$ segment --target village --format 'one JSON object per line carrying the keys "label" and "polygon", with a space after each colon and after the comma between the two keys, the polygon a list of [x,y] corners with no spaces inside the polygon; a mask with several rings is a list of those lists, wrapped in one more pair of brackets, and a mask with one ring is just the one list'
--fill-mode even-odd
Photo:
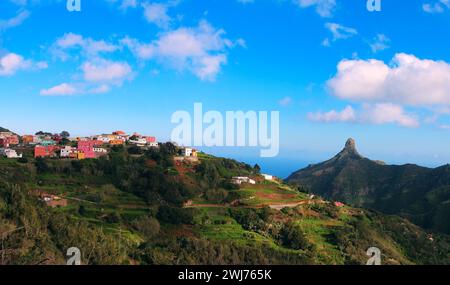
{"label": "village", "polygon": [[[129,135],[122,131],[116,131],[109,134],[96,135],[88,137],[70,137],[69,133],[65,132],[58,134],[39,132],[34,135],[26,135],[20,136],[11,132],[0,132],[0,155],[10,159],[19,159],[24,157],[20,150],[24,151],[31,150],[34,158],[45,157],[67,159],[75,159],[79,160],[86,159],[94,159],[108,154],[108,148],[123,145],[134,145],[143,148],[159,147],[155,137],[151,136],[144,136],[136,133]],[[188,152],[192,153],[192,149]]]}

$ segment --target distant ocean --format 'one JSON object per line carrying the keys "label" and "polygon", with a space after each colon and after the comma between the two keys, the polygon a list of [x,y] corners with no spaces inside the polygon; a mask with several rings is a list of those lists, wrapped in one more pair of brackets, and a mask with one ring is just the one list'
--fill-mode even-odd
{"label": "distant ocean", "polygon": [[205,152],[219,157],[223,157],[233,159],[253,165],[258,164],[261,168],[261,172],[274,175],[281,178],[286,178],[293,172],[303,168],[314,162],[303,159],[296,157],[288,157],[286,153],[282,153],[282,155],[276,157],[270,158],[261,158],[258,151],[251,150],[241,151],[243,150],[237,151],[232,148],[201,148],[201,150]]}

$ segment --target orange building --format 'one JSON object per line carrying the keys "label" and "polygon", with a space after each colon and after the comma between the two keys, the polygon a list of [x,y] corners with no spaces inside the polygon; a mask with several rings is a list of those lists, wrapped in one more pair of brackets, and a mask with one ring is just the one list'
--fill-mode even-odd
{"label": "orange building", "polygon": [[34,139],[34,136],[32,135],[25,135],[21,137],[22,139],[22,141],[24,144],[28,144],[33,143]]}
{"label": "orange building", "polygon": [[92,140],[93,147],[94,146],[100,146],[104,144],[104,142],[100,140]]}
{"label": "orange building", "polygon": [[119,140],[115,139],[117,140],[110,140],[109,143],[111,145],[123,145],[124,143],[124,141],[123,140]]}

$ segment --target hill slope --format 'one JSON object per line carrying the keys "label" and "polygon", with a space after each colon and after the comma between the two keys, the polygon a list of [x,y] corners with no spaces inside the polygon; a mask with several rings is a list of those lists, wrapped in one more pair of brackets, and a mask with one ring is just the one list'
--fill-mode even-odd
{"label": "hill slope", "polygon": [[357,152],[354,140],[349,139],[344,149],[332,159],[300,170],[291,174],[285,182],[299,184],[313,192],[329,199],[341,201],[355,206],[375,209],[390,214],[398,214],[423,227],[450,234],[450,166],[448,165],[432,169],[410,164],[397,166],[370,160],[362,156]]}
{"label": "hill slope", "polygon": [[[381,248],[383,264],[450,264],[450,239],[444,235],[430,235],[420,228],[401,218],[350,207],[340,207],[320,199],[314,199],[282,183],[263,181],[256,170],[248,165],[227,159],[201,154],[198,163],[173,163],[173,156],[176,152],[171,144],[136,155],[128,153],[127,148],[113,148],[107,158],[83,161],[32,159],[25,163],[0,158],[0,234],[4,236],[5,264],[61,264],[65,262],[65,253],[68,247],[77,246],[82,250],[83,263],[92,264],[364,264],[367,260],[366,249],[373,246]],[[50,208],[30,194],[36,188],[68,199],[68,207]],[[257,179],[259,184],[237,187],[228,183],[230,176],[245,175]],[[288,207],[278,211],[280,204]]]}

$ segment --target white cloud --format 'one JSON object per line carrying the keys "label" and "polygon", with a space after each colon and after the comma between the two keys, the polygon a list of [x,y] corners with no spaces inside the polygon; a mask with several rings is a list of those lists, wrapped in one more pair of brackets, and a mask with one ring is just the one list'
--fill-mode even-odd
{"label": "white cloud", "polygon": [[68,33],[58,38],[52,46],[52,53],[63,61],[69,58],[72,51],[78,51],[77,56],[72,57],[77,61],[84,60],[79,68],[82,72],[82,81],[79,74],[73,77],[79,79],[75,82],[70,84],[64,83],[41,91],[41,95],[61,95],[59,96],[78,94],[96,94],[109,92],[113,86],[121,86],[126,79],[132,80],[132,69],[129,63],[109,60],[104,58],[105,55],[122,49],[122,46],[113,44],[103,40],[95,40],[90,38],[86,38],[81,35],[72,33]]}
{"label": "white cloud", "polygon": [[40,91],[40,94],[44,96],[62,96],[73,95],[79,93],[79,92],[75,87],[70,84],[66,83],[62,83],[62,84],[52,87],[48,89],[44,89]]}
{"label": "white cloud", "polygon": [[334,41],[342,39],[346,39],[354,36],[358,34],[357,30],[353,28],[344,26],[340,24],[334,23],[326,23],[325,26],[332,34],[332,40]]}
{"label": "white cloud", "polygon": [[0,76],[7,76],[15,74],[18,70],[25,69],[27,69],[30,65],[30,63],[23,58],[23,57],[14,53],[10,53],[0,58]]}
{"label": "white cloud", "polygon": [[46,69],[48,66],[46,62],[42,62],[34,63],[33,61],[24,59],[22,56],[14,53],[9,53],[0,57],[0,76],[9,76],[14,75],[17,71],[22,70]]}
{"label": "white cloud", "polygon": [[414,128],[418,127],[419,123],[418,119],[414,116],[406,113],[402,107],[398,105],[387,103],[381,103],[373,105],[368,105],[364,106],[365,111],[359,116],[361,116],[360,120],[363,122],[367,122],[375,124],[380,124],[393,123],[403,127]]}
{"label": "white cloud", "polygon": [[145,3],[143,4],[144,12],[144,16],[147,21],[156,25],[160,28],[166,29],[169,27],[171,20],[167,13],[168,7],[168,5],[160,3]]}
{"label": "white cloud", "polygon": [[428,13],[443,13],[446,9],[450,9],[450,0],[439,0],[439,1],[432,3],[426,3],[422,5],[423,10]]}
{"label": "white cloud", "polygon": [[0,20],[0,30],[4,30],[21,25],[30,15],[30,12],[25,10],[26,11],[22,11],[14,17],[6,20]]}
{"label": "white cloud", "polygon": [[84,75],[84,79],[89,82],[104,82],[109,83],[116,84],[120,85],[125,79],[129,77],[132,71],[131,67],[127,63],[123,62],[116,62],[105,60],[98,60],[94,61],[85,62],[81,67],[83,71]]}
{"label": "white cloud", "polygon": [[103,84],[95,86],[91,86],[85,83],[63,83],[58,85],[57,85],[48,89],[44,89],[40,91],[40,95],[45,96],[69,96],[73,95],[94,94],[99,94],[106,93],[110,91],[110,86],[107,84]]}
{"label": "white cloud", "polygon": [[373,40],[370,44],[371,49],[373,53],[377,53],[377,52],[385,50],[389,48],[390,39],[385,35],[383,34],[378,34]]}
{"label": "white cloud", "polygon": [[446,105],[450,104],[450,65],[443,61],[438,61],[423,59],[423,60],[411,55],[402,53],[396,54],[390,66],[382,61],[373,59],[365,60],[343,60],[338,65],[338,73],[326,83],[332,94],[340,98],[355,101],[371,101],[388,102],[419,106],[427,106]]}
{"label": "white cloud", "polygon": [[295,0],[294,2],[300,7],[302,8],[315,7],[317,13],[322,17],[332,17],[333,12],[336,6],[336,1],[334,0]]}
{"label": "white cloud", "polygon": [[94,57],[101,53],[109,53],[117,51],[120,47],[111,43],[109,43],[103,40],[94,40],[90,38],[85,38],[79,34],[69,33],[65,33],[61,38],[57,39],[55,43],[51,49],[54,55],[64,60],[69,57],[68,51],[76,49],[81,49],[85,56]]}
{"label": "white cloud", "polygon": [[419,126],[419,122],[415,116],[406,113],[401,106],[387,103],[381,103],[372,105],[365,104],[361,110],[356,111],[350,106],[345,107],[342,111],[333,110],[326,112],[308,113],[308,119],[312,121],[330,123],[338,122],[343,123],[365,123],[381,125],[382,124],[396,124],[403,127],[414,128]]}
{"label": "white cloud", "polygon": [[207,21],[201,21],[198,27],[190,28],[181,28],[161,34],[158,39],[150,43],[142,43],[137,40],[128,38],[123,39],[122,43],[129,48],[132,53],[141,60],[146,60],[155,59],[170,67],[180,71],[187,70],[191,72],[203,80],[214,81],[222,66],[227,63],[227,59],[226,50],[245,43],[242,39],[234,42],[224,37],[225,31],[221,29],[216,29],[210,25]]}
{"label": "white cloud", "polygon": [[138,5],[138,1],[136,0],[123,0],[119,8],[123,10],[127,10],[129,8],[136,8]]}
{"label": "white cloud", "polygon": [[351,106],[347,106],[346,108],[341,111],[332,110],[328,112],[323,112],[309,113],[308,115],[308,119],[312,121],[319,122],[324,122],[328,123],[333,122],[355,122],[356,120],[356,114],[354,110]]}

